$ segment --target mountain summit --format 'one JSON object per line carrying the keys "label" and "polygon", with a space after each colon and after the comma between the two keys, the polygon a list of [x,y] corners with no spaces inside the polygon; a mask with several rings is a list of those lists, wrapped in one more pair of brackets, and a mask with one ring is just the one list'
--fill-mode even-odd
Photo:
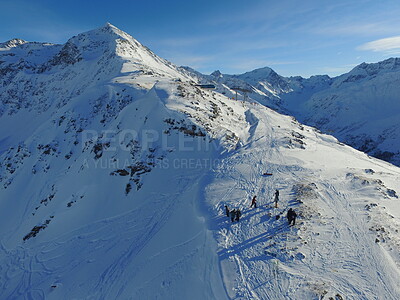
{"label": "mountain summit", "polygon": [[[159,78],[165,78],[188,81],[193,79],[182,72],[174,65],[156,55],[129,35],[108,23],[103,27],[80,34],[71,38],[63,45],[58,45],[42,43],[14,41],[3,44],[4,50],[0,52],[0,69],[3,97],[0,107],[0,115],[5,112],[14,113],[21,107],[30,108],[43,111],[52,105],[63,106],[71,97],[80,95],[83,91],[100,83],[105,84],[111,80],[120,82],[129,83],[142,93],[151,88]],[[58,85],[61,80],[63,85]]]}
{"label": "mountain summit", "polygon": [[16,38],[14,39],[13,39],[3,43],[0,43],[0,49],[2,48],[4,49],[16,47],[23,44],[27,43],[27,42],[21,39]]}

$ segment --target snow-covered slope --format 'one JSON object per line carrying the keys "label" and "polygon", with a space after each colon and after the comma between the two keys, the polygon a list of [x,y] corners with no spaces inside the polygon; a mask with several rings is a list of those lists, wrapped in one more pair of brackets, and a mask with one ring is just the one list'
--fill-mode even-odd
{"label": "snow-covered slope", "polygon": [[308,123],[333,134],[343,141],[374,156],[387,160],[400,166],[400,103],[399,99],[400,73],[400,59],[394,58],[374,64],[361,64],[348,73],[336,78],[329,88],[313,95],[304,105],[303,111],[304,115],[303,120]]}
{"label": "snow-covered slope", "polygon": [[[247,112],[254,136],[245,146],[223,160],[216,170],[217,176],[207,188],[206,198],[220,214],[213,221],[214,229],[217,233],[219,255],[230,298],[257,299],[366,299],[395,299],[399,297],[399,236],[398,232],[399,200],[393,189],[398,191],[399,169],[387,163],[370,158],[366,155],[337,142],[333,137],[316,133],[312,128],[305,127],[257,105]],[[232,208],[241,208],[245,215],[240,222],[231,224],[223,214],[222,203]],[[296,226],[288,227],[285,215],[289,208],[294,208],[300,216]],[[273,208],[274,189],[280,189],[279,208]],[[249,208],[253,195],[258,195],[258,209]],[[261,176],[266,172],[273,176]]]}
{"label": "snow-covered slope", "polygon": [[[345,146],[333,138],[258,104],[233,100],[220,93],[202,89],[194,85],[200,78],[158,57],[127,34],[107,23],[105,27],[75,36],[64,45],[40,44],[14,41],[1,45],[2,76],[0,133],[0,299],[319,299],[323,297],[337,299],[399,299],[400,237],[398,232],[399,216],[400,169]],[[242,220],[232,223],[224,214],[224,204],[232,208],[242,208]],[[300,215],[295,226],[289,228],[284,216],[290,206]],[[274,189],[281,191],[279,209],[271,208]],[[249,208],[252,195],[257,195],[259,208]]]}

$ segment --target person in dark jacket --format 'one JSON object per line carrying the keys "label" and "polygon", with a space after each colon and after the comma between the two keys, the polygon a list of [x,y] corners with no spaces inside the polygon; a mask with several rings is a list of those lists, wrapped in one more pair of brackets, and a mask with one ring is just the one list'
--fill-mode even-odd
{"label": "person in dark jacket", "polygon": [[236,216],[235,220],[238,221],[239,221],[240,218],[242,214],[239,208],[238,210],[237,208],[236,212]]}
{"label": "person in dark jacket", "polygon": [[252,200],[250,208],[251,207],[255,206],[253,207],[257,208],[257,200],[255,195]]}
{"label": "person in dark jacket", "polygon": [[275,203],[275,208],[278,208],[279,194],[279,190],[276,190],[275,195],[274,201]]}
{"label": "person in dark jacket", "polygon": [[230,211],[230,214],[231,222],[235,222],[234,221],[236,217],[236,210],[234,209]]}
{"label": "person in dark jacket", "polygon": [[230,211],[227,205],[225,205],[225,210],[227,218],[228,217],[230,216]]}
{"label": "person in dark jacket", "polygon": [[289,225],[291,225],[292,222],[293,224],[292,223],[293,227],[295,225],[295,221],[297,216],[296,212],[291,208],[290,208],[287,213],[287,217]]}

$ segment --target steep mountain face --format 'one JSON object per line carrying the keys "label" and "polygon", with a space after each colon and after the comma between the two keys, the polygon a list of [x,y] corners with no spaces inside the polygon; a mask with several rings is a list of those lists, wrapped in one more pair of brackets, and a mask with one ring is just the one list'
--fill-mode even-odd
{"label": "steep mountain face", "polygon": [[[81,34],[68,40],[66,44],[60,45],[29,43],[18,40],[10,41],[1,45],[0,60],[0,71],[2,75],[2,93],[8,96],[3,97],[1,111],[13,113],[22,107],[35,109],[39,111],[46,111],[50,103],[59,107],[65,105],[66,99],[80,95],[87,89],[105,80],[115,78],[116,82],[128,78],[138,78],[135,82],[137,87],[146,90],[151,87],[155,76],[173,78],[188,79],[171,64],[157,56],[130,36],[111,25],[108,24],[102,28]],[[53,87],[49,82],[61,82],[65,82],[64,86]],[[44,99],[50,93],[56,94],[55,100]],[[15,95],[21,90],[26,91],[17,99]],[[120,78],[116,78],[120,75],[124,75]]]}
{"label": "steep mountain face", "polygon": [[[111,25],[108,24],[102,28],[84,33],[70,39],[63,45],[42,44],[36,43],[9,42],[4,44],[0,52],[1,94],[0,115],[4,117],[0,120],[2,135],[4,139],[0,147],[0,153],[9,147],[19,142],[15,137],[23,139],[31,135],[41,124],[44,115],[59,124],[66,124],[65,132],[71,132],[70,128],[82,130],[91,122],[93,118],[98,118],[103,123],[110,121],[128,104],[139,97],[143,96],[154,84],[158,78],[167,78],[177,80],[190,80],[190,78],[179,72],[175,66],[157,56],[130,36]],[[7,128],[12,127],[16,132],[11,135]],[[28,123],[20,124],[23,119]]]}
{"label": "steep mountain face", "polygon": [[203,84],[212,83],[216,85],[215,91],[236,99],[249,100],[253,100],[266,106],[283,113],[294,115],[298,117],[303,115],[303,104],[314,94],[331,86],[333,79],[326,75],[317,75],[306,79],[299,76],[287,78],[279,75],[274,71],[267,67],[258,69],[238,75],[223,74],[219,71],[215,71],[209,75],[202,74],[188,67],[180,67]]}
{"label": "steep mountain face", "polygon": [[258,90],[263,92],[269,95],[277,96],[282,93],[287,93],[292,91],[292,88],[284,78],[271,69],[267,67],[259,69],[257,69],[251,72],[248,72],[237,76],[237,78],[244,81],[249,83],[253,86]]}
{"label": "steep mountain face", "polygon": [[217,91],[222,93],[231,97],[236,97],[236,91],[240,95],[249,96],[261,103],[266,104],[269,100],[269,105],[278,108],[280,101],[279,95],[283,93],[287,93],[292,91],[292,89],[289,85],[287,79],[279,75],[271,69],[267,67],[259,69],[239,75],[231,75],[223,74],[219,71],[214,72],[208,76],[205,76],[198,73],[196,74],[199,79],[205,82],[213,82],[217,84]]}
{"label": "steep mountain face", "polygon": [[[216,104],[221,96],[206,94],[188,83],[191,79],[170,63],[158,57],[127,34],[108,24],[106,26],[71,38],[65,45],[43,45],[27,43],[2,49],[2,92],[0,185],[1,241],[1,279],[0,298],[10,299],[23,297],[64,299],[81,298],[153,298],[157,295],[184,299],[194,290],[200,299],[218,298],[223,290],[213,243],[196,211],[199,183],[207,168],[189,169],[188,164],[211,160],[211,138],[216,138],[225,150],[236,146],[238,139],[231,130],[241,131],[243,120],[229,107],[220,107]],[[203,268],[192,269],[205,263],[209,264],[206,274]],[[196,112],[200,116],[195,119],[188,118],[189,114]],[[36,50],[34,59],[28,56],[32,48]],[[226,116],[223,123],[218,116],[223,112]],[[203,282],[193,285],[197,278],[203,278]]]}
{"label": "steep mountain face", "polygon": [[400,164],[400,102],[398,96],[400,77],[399,59],[394,58],[375,64],[361,64],[350,72],[335,79],[329,88],[313,95],[304,105],[304,121],[336,136],[341,140],[365,152],[398,165]]}
{"label": "steep mountain face", "polygon": [[[398,58],[392,58],[375,64],[361,64],[348,73],[335,78],[331,78],[327,76],[313,76],[307,79],[300,77],[283,78],[269,68],[259,69],[239,75],[224,75],[219,73],[217,79],[213,74],[203,77],[203,80],[217,82],[217,91],[238,86],[248,91],[245,95],[240,91],[242,99],[246,97],[286,114],[293,115],[302,122],[334,135],[342,141],[373,156],[383,159],[400,166],[400,122],[400,106],[397,95],[399,90],[400,71]],[[223,84],[222,88],[219,83]]]}
{"label": "steep mountain face", "polygon": [[[0,191],[0,299],[13,299],[319,299],[323,297],[337,299],[398,299],[400,295],[399,213],[400,169],[339,143],[336,139],[301,124],[262,105],[230,99],[236,93],[217,72],[210,76],[221,80],[216,91],[204,90],[195,85],[210,79],[187,68],[179,68],[157,56],[130,36],[110,24],[101,28],[78,35],[63,45],[35,43],[14,40],[1,44]],[[252,83],[266,75],[275,82],[267,88],[276,98],[290,88],[292,94],[306,87],[316,90],[329,83],[330,78],[320,77],[307,80],[281,78],[269,68],[257,72]],[[242,210],[240,222],[233,222],[225,216],[224,205]],[[288,226],[285,216],[288,208],[294,208],[298,215],[295,226]],[[278,208],[271,206],[275,189],[281,190]],[[249,208],[251,197],[258,195],[258,208]],[[261,95],[264,85],[260,84],[255,93]],[[237,77],[231,77],[232,82],[246,82]]]}

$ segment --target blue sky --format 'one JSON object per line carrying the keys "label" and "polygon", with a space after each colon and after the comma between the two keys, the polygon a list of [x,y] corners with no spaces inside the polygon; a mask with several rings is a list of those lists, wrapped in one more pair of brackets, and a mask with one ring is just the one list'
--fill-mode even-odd
{"label": "blue sky", "polygon": [[178,65],[188,65],[204,73],[209,73],[217,69],[224,73],[236,74],[267,66],[285,76],[299,75],[307,77],[318,74],[338,75],[346,72],[356,65],[363,62],[375,62],[394,56],[400,56],[400,0],[332,0],[281,0],[267,1],[249,0],[245,1],[189,0],[106,1],[102,0],[93,1],[23,0],[0,0],[0,42],[16,37],[31,41],[41,41],[57,43],[64,43],[72,36],[104,25],[109,22],[130,34],[160,56],[169,60]]}

